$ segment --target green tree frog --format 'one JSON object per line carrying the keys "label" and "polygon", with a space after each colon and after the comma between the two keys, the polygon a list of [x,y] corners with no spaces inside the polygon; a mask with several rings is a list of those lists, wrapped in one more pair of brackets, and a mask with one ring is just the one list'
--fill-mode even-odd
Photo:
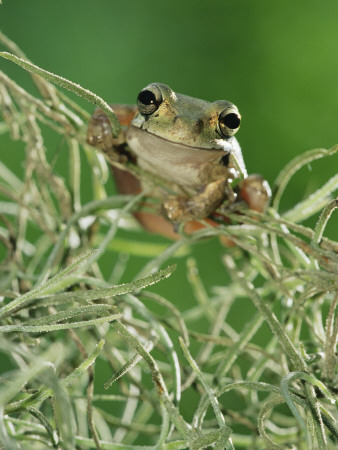
{"label": "green tree frog", "polygon": [[[262,212],[266,209],[270,198],[270,189],[268,183],[259,175],[248,176],[239,144],[234,136],[240,127],[241,117],[237,107],[229,101],[221,100],[210,102],[176,93],[167,85],[159,83],[152,83],[140,91],[137,101],[137,106],[117,105],[112,106],[124,128],[117,139],[113,138],[108,118],[101,109],[96,110],[88,125],[87,140],[90,144],[108,153],[112,151],[135,162],[139,167],[154,177],[162,179],[170,189],[171,194],[166,190],[159,188],[152,192],[152,196],[160,197],[162,201],[160,214],[136,212],[136,217],[146,229],[160,233],[170,237],[178,237],[172,224],[185,223],[187,233],[200,227],[195,220],[209,218],[221,204],[232,205],[237,202],[245,202],[251,209]],[[139,181],[132,175],[124,170],[113,168],[114,175],[118,190],[122,193],[138,193],[146,181]]]}

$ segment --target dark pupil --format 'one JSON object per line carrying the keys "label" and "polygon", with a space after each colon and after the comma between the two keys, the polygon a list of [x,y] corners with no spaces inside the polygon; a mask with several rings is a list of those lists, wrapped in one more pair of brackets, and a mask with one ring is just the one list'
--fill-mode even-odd
{"label": "dark pupil", "polygon": [[235,129],[239,127],[240,123],[240,120],[236,113],[229,113],[222,119],[222,123],[226,126],[231,129]]}
{"label": "dark pupil", "polygon": [[149,91],[145,90],[147,91],[142,91],[139,95],[138,99],[142,104],[146,105],[150,105],[156,103],[156,98],[153,92]]}

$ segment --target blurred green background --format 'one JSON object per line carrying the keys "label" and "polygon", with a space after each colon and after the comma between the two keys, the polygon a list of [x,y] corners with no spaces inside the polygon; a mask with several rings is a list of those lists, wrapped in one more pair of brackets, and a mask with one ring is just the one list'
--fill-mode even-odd
{"label": "blurred green background", "polygon": [[[178,92],[208,100],[227,99],[237,104],[243,118],[238,136],[249,173],[260,173],[272,184],[279,172],[291,159],[307,150],[320,147],[329,148],[338,142],[338,0],[263,0],[259,1],[245,0],[173,0],[169,1],[123,0],[33,0],[4,0],[0,10],[0,29],[18,44],[32,62],[46,69],[63,76],[95,92],[109,102],[120,103],[134,103],[138,93],[148,83],[156,81],[168,84]],[[299,176],[293,179],[283,199],[282,208],[288,208],[322,185],[338,171],[338,156],[315,163],[302,170]],[[220,259],[224,249],[216,239],[201,242],[192,250],[208,292],[213,286],[226,284],[228,278]],[[153,288],[184,309],[193,306],[195,301],[186,278],[186,266],[183,259],[178,259],[178,268],[172,277]],[[0,136],[0,159],[22,176],[23,144],[11,141],[8,136]],[[28,75],[12,63],[0,60],[0,68],[17,82],[36,94]],[[252,315],[254,308],[245,300],[245,309],[241,303],[232,308],[229,319],[235,329],[242,328],[245,318]],[[123,281],[130,281],[144,265],[147,259],[131,256]],[[336,212],[330,222],[326,233],[330,238],[338,237]],[[102,260],[107,266],[107,274],[111,271],[118,254],[109,253]],[[52,135],[49,139],[49,150],[56,151],[60,146],[60,137]],[[58,173],[67,173],[68,155],[64,155],[57,167]],[[162,243],[167,241],[159,237],[143,235],[143,239]],[[76,99],[90,113],[94,109],[91,105]],[[255,339],[265,340],[260,330]],[[118,235],[126,238],[127,232],[121,230]],[[314,225],[317,217],[308,223]],[[136,232],[135,239],[141,239]]]}
{"label": "blurred green background", "polygon": [[[237,1],[221,0],[169,1],[83,0],[35,1],[4,0],[0,10],[0,29],[17,43],[34,63],[89,88],[109,102],[134,103],[140,89],[152,81],[159,81],[168,84],[178,92],[209,100],[228,99],[237,105],[243,117],[242,126],[238,134],[249,173],[260,173],[272,184],[279,171],[295,156],[311,148],[322,147],[328,148],[338,142],[337,116],[338,110],[338,4],[336,0],[321,2],[314,0]],[[283,199],[282,206],[287,208],[319,187],[337,172],[338,157],[317,162],[303,170],[292,182]],[[202,243],[195,249],[202,275],[207,274],[208,285],[222,284],[224,274],[219,257],[223,251],[216,240]],[[0,136],[1,159],[21,175],[23,168],[20,159],[23,155],[21,143],[11,143],[8,137]],[[27,73],[10,62],[1,60],[0,68],[20,84],[35,92]],[[327,235],[337,237],[336,214],[329,224]],[[57,170],[67,170],[68,157],[59,158],[65,162]],[[133,260],[135,274],[144,262]],[[60,137],[49,145],[56,150],[60,144]],[[78,100],[91,113],[93,106]],[[150,240],[161,241],[158,236],[150,236]],[[215,271],[209,270],[213,262]],[[165,286],[170,287],[171,281],[167,281]]]}

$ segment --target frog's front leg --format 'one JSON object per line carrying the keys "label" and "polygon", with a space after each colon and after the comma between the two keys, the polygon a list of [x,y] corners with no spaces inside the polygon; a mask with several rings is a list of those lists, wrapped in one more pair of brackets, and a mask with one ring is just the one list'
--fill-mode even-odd
{"label": "frog's front leg", "polygon": [[227,180],[219,179],[206,185],[202,192],[192,197],[176,196],[170,196],[162,203],[162,212],[164,216],[174,223],[178,223],[190,221],[190,220],[203,219],[209,216],[225,199],[234,195],[229,186]]}
{"label": "frog's front leg", "polygon": [[110,165],[118,192],[122,194],[136,194],[140,191],[141,187],[137,178],[127,171],[123,170],[114,166],[115,162],[124,163],[131,158],[126,143],[125,132],[125,128],[129,126],[138,108],[134,105],[122,105],[116,104],[110,105],[112,109],[117,116],[122,127],[118,137],[116,138],[113,137],[109,118],[101,108],[96,109],[88,124],[87,133],[87,142],[91,145],[102,150],[108,161],[112,164]]}
{"label": "frog's front leg", "polygon": [[[110,121],[108,117],[102,109],[97,108],[90,119],[87,130],[87,142],[92,146],[101,149],[108,159],[115,161],[119,159],[119,150],[126,142],[124,129],[122,128],[117,138],[113,138]],[[137,109],[134,105],[117,105],[110,105],[112,109],[117,116],[121,125],[129,125]]]}
{"label": "frog's front leg", "polygon": [[263,213],[268,207],[271,196],[271,190],[269,185],[267,181],[260,175],[256,174],[252,174],[247,177],[240,182],[237,187],[238,193],[237,201],[244,201],[248,205],[249,209],[259,212]]}
{"label": "frog's front leg", "polygon": [[262,176],[254,174],[248,176],[239,183],[234,193],[227,180],[228,179],[220,179],[210,183],[206,186],[202,192],[192,197],[174,196],[170,196],[162,203],[162,211],[164,216],[174,223],[186,222],[192,220],[204,219],[212,214],[221,204],[226,198],[230,204],[235,204],[244,201],[251,210],[263,212],[267,209],[271,195],[271,191],[268,183]]}

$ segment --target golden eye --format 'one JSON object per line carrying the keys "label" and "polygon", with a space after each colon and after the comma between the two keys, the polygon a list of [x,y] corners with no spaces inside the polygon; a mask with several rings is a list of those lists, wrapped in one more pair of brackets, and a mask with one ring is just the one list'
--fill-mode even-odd
{"label": "golden eye", "polygon": [[163,99],[161,91],[158,86],[154,85],[149,85],[139,93],[137,103],[139,111],[142,115],[150,115],[154,113],[162,103]]}
{"label": "golden eye", "polygon": [[230,106],[224,110],[219,114],[218,121],[219,130],[223,137],[229,138],[234,135],[238,130],[240,126],[241,118],[240,114],[235,106]]}

